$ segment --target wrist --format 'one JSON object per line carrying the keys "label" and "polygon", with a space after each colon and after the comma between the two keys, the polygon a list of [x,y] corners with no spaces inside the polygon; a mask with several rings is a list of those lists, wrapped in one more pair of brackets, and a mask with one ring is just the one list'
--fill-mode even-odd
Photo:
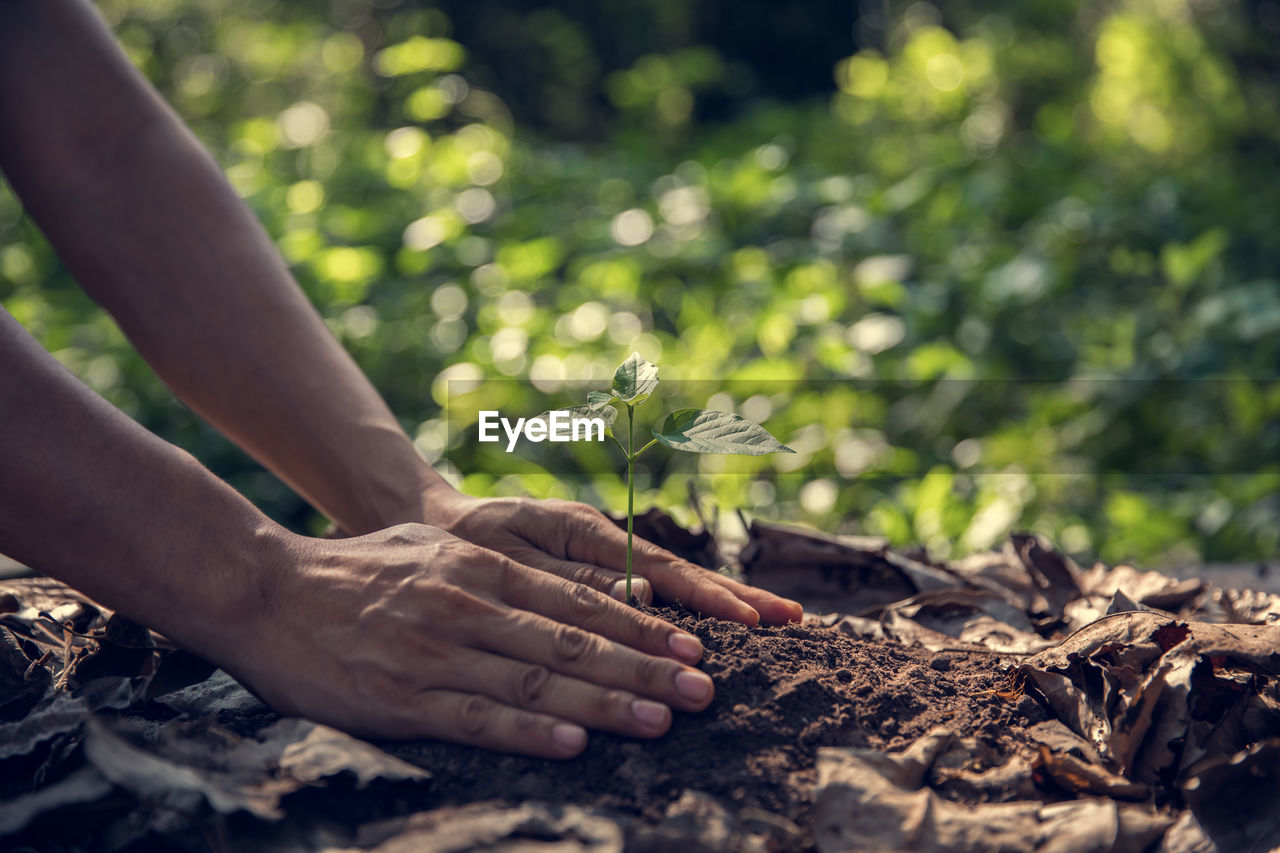
{"label": "wrist", "polygon": [[469,506],[480,500],[464,494],[433,470],[432,474],[434,478],[421,492],[422,522],[449,531]]}
{"label": "wrist", "polygon": [[388,454],[353,461],[354,465],[341,477],[334,477],[334,481],[355,484],[340,491],[341,505],[334,501],[321,501],[308,494],[311,503],[331,518],[345,536],[358,536],[406,523],[435,523],[431,518],[433,508],[458,492],[409,446],[413,458],[400,454],[395,458]]}
{"label": "wrist", "polygon": [[256,654],[266,629],[278,615],[287,578],[297,570],[306,541],[248,507],[243,516],[215,532],[216,541],[198,544],[181,574],[171,583],[157,583],[163,602],[151,595],[144,621],[185,648],[233,671],[242,667],[242,658]]}

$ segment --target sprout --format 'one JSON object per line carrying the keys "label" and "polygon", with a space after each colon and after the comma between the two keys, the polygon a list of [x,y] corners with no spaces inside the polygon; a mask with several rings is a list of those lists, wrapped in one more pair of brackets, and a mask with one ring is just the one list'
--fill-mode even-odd
{"label": "sprout", "polygon": [[[577,406],[568,410],[573,418],[602,418],[610,435],[626,457],[628,498],[627,515],[626,600],[631,600],[634,512],[634,462],[649,448],[658,443],[682,452],[752,455],[794,451],[781,443],[761,426],[734,413],[688,408],[679,409],[667,415],[660,429],[652,430],[652,439],[639,448],[635,448],[634,409],[650,398],[658,383],[658,368],[635,352],[615,371],[611,392],[589,392],[586,406]],[[626,408],[627,428],[625,447],[614,432],[619,403]]]}

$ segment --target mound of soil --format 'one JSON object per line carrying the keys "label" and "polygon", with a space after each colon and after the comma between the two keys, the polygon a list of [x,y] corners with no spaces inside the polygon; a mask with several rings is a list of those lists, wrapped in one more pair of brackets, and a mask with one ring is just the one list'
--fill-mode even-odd
{"label": "mound of soil", "polygon": [[701,638],[706,652],[701,668],[712,676],[717,689],[715,703],[702,714],[677,714],[669,734],[657,741],[639,741],[596,732],[585,755],[567,762],[536,761],[441,743],[381,744],[387,751],[433,771],[431,805],[455,805],[487,799],[515,804],[528,799],[604,808],[658,822],[687,789],[707,794],[734,810],[757,809],[788,819],[808,836],[818,748],[828,746],[899,750],[941,724],[979,739],[997,756],[1034,751],[1024,729],[1047,717],[1036,703],[1007,693],[1008,677],[990,654],[926,652],[851,638],[817,625],[752,628],[668,609],[652,611]]}

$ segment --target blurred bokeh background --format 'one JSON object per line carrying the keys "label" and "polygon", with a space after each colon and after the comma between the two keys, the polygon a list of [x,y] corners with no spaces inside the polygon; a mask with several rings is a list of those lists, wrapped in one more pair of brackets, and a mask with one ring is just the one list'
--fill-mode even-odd
{"label": "blurred bokeh background", "polygon": [[[133,59],[204,140],[268,230],[329,325],[380,388],[427,459],[456,468],[472,494],[572,495],[617,510],[624,504],[616,465],[583,479],[479,463],[442,413],[451,387],[502,379],[509,409],[521,415],[520,389],[553,396],[564,380],[605,379],[632,349],[660,364],[663,378],[723,381],[719,403],[760,418],[799,454],[751,460],[732,478],[712,459],[696,481],[709,507],[926,545],[939,558],[988,547],[1014,527],[1039,530],[1080,559],[1131,560],[1149,566],[1274,557],[1280,545],[1280,6],[1273,0],[1034,0],[1016,4],[729,0],[443,0],[102,0],[99,6]],[[64,363],[140,423],[191,451],[275,517],[300,530],[319,531],[324,520],[171,397],[103,314],[80,293],[7,190],[0,194],[0,301]],[[641,496],[690,519],[684,476]]]}

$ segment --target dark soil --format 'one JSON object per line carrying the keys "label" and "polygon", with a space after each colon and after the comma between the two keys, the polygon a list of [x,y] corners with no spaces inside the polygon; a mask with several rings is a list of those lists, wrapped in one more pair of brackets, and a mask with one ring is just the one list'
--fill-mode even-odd
{"label": "dark soil", "polygon": [[1029,749],[1023,730],[1046,717],[1035,702],[1007,692],[1008,678],[993,654],[931,653],[847,637],[817,625],[757,629],[662,608],[654,612],[700,637],[707,652],[700,667],[714,678],[717,692],[711,708],[700,714],[678,714],[667,736],[646,742],[595,732],[585,755],[566,763],[526,759],[441,743],[379,744],[390,753],[432,770],[429,797],[417,807],[438,807],[492,799],[514,804],[530,799],[605,808],[657,821],[686,788],[701,791],[736,809],[757,808],[791,819],[809,836],[809,816],[817,750],[824,746],[854,746],[890,749],[904,746],[938,725],[978,739],[999,756]]}
{"label": "dark soil", "polygon": [[[753,629],[669,608],[649,610],[701,638],[717,697],[704,713],[678,714],[665,737],[646,741],[594,732],[585,754],[567,763],[526,758],[438,742],[326,742],[305,777],[282,760],[306,733],[281,718],[213,668],[186,653],[151,644],[150,634],[52,581],[17,581],[0,590],[0,848],[46,851],[371,850],[378,852],[549,849],[598,853],[720,853],[863,849],[1051,849],[1147,850],[1164,834],[1166,850],[1268,849],[1280,840],[1271,818],[1280,803],[1280,684],[1280,598],[1098,565],[1085,572],[1038,540],[1016,535],[1003,549],[948,564],[927,563],[877,545],[755,525],[740,564],[818,611],[836,594],[846,606],[803,625]],[[280,792],[267,813],[233,797]],[[22,727],[32,720],[49,730],[39,739]],[[704,541],[689,553],[716,556]],[[822,754],[824,746],[862,749]]]}

